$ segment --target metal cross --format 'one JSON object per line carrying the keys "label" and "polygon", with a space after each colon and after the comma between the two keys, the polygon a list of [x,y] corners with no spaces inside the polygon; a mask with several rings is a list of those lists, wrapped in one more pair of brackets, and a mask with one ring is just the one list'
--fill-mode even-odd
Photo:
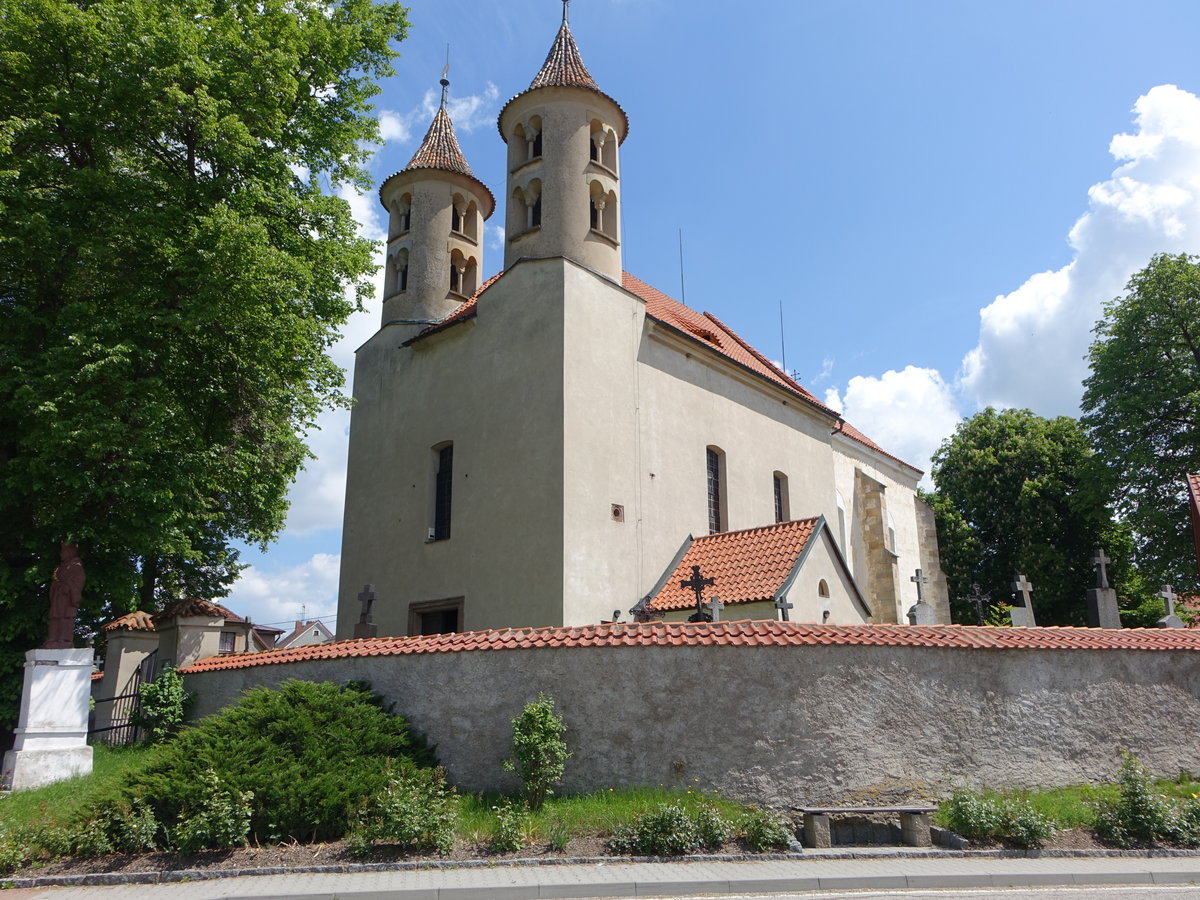
{"label": "metal cross", "polygon": [[972,585],[973,594],[963,599],[975,606],[979,626],[984,626],[984,610],[990,603],[990,595],[985,595],[981,593],[980,584],[976,583]]}
{"label": "metal cross", "polygon": [[1034,588],[1025,575],[1019,574],[1016,581],[1012,585],[1013,591],[1019,593],[1022,599],[1022,605],[1028,609],[1032,608],[1030,594]]}
{"label": "metal cross", "polygon": [[1106,556],[1102,548],[1098,548],[1095,555],[1092,560],[1094,567],[1098,567],[1098,588],[1105,589],[1110,587],[1106,567],[1112,560]]}
{"label": "metal cross", "polygon": [[781,611],[781,621],[789,621],[789,613],[788,611],[794,608],[794,604],[787,601],[786,596],[780,596],[775,602],[775,607]]}
{"label": "metal cross", "polygon": [[1165,600],[1166,612],[1166,616],[1174,616],[1175,612],[1174,605],[1179,596],[1173,590],[1171,585],[1164,585],[1161,591],[1155,595]]}
{"label": "metal cross", "polygon": [[724,604],[720,599],[718,595],[714,594],[706,605],[708,606],[712,617],[711,621],[715,622],[720,621],[720,611],[724,608]]}
{"label": "metal cross", "polygon": [[917,585],[917,592],[918,602],[923,601],[923,586],[930,583],[930,577],[922,575],[922,570],[917,568],[915,575],[909,579]]}
{"label": "metal cross", "polygon": [[371,606],[378,597],[372,584],[367,584],[357,598],[362,605],[362,610],[359,618],[360,623],[370,623],[370,618]]}
{"label": "metal cross", "polygon": [[715,584],[715,580],[710,577],[703,577],[700,572],[700,567],[697,565],[692,565],[692,575],[690,579],[681,580],[680,587],[691,590],[696,594],[696,614],[703,614],[703,591],[705,587]]}

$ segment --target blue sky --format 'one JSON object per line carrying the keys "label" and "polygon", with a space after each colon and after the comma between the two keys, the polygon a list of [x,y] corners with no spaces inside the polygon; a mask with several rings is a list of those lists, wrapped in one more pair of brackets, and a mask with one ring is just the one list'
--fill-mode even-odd
{"label": "blue sky", "polygon": [[[882,2],[765,0],[739,5],[701,0],[573,0],[571,26],[592,76],[629,113],[630,133],[621,151],[624,268],[680,299],[679,231],[683,232],[687,304],[712,313],[778,362],[782,303],[787,368],[870,436],[920,468],[959,419],[988,404],[1028,407],[1043,415],[1076,413],[1089,334],[1103,306],[1156,251],[1200,253],[1200,5],[1194,2]],[[505,100],[525,89],[540,66],[562,19],[560,0],[410,0],[410,34],[376,104],[386,142],[370,163],[377,182],[406,165],[429,124],[439,95],[438,80],[450,44],[450,111],[467,160],[503,204],[505,151],[494,121]],[[247,570],[226,603],[262,623],[334,614],[348,414],[327,414],[310,442],[318,456],[294,487],[288,528],[266,553],[246,552]],[[379,297],[348,324],[333,355],[344,367],[379,323]],[[347,196],[367,236],[382,238],[383,214],[373,193]],[[485,275],[501,266],[501,207],[489,223]]]}

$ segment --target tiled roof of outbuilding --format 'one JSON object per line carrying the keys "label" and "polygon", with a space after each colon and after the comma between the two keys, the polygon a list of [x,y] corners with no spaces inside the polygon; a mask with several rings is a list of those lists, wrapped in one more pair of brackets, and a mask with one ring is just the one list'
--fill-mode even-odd
{"label": "tiled roof of outbuilding", "polygon": [[350,640],[285,650],[210,657],[182,670],[184,674],[325,659],[544,648],[738,646],[886,646],[975,649],[980,650],[1083,650],[1200,651],[1200,631],[1177,629],[1108,629],[1073,627],[984,627],[953,625],[916,626],[898,625],[823,625],[764,620],[745,620],[700,624],[659,622],[536,628],[518,628],[428,636],[396,637]]}
{"label": "tiled roof of outbuilding", "polygon": [[724,605],[772,600],[792,571],[816,528],[820,518],[810,518],[743,530],[717,533],[695,538],[668,579],[648,604],[649,608],[658,611],[682,610],[695,606],[695,593],[680,586],[680,582],[690,577],[692,566],[699,566],[704,577],[713,577],[714,583],[706,592],[706,596],[718,595]]}
{"label": "tiled roof of outbuilding", "polygon": [[103,630],[108,631],[122,629],[138,631],[156,631],[152,614],[140,610],[126,614],[103,625]]}

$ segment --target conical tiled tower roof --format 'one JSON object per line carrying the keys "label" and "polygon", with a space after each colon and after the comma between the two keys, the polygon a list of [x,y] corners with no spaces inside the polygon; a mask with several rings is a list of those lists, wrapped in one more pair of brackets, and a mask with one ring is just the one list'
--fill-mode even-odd
{"label": "conical tiled tower roof", "polygon": [[613,103],[621,114],[624,127],[619,130],[618,140],[623,143],[628,131],[628,117],[618,102],[600,89],[586,67],[564,14],[564,19],[543,65],[527,89],[509,100],[498,117],[498,125],[504,114],[504,110],[517,99],[532,91],[549,87],[574,87],[592,91]]}
{"label": "conical tiled tower roof", "polygon": [[402,171],[423,168],[450,171],[474,178],[473,173],[462,152],[455,133],[452,122],[444,106],[438,110],[420,146],[408,164]]}
{"label": "conical tiled tower roof", "polygon": [[485,217],[490,215],[495,206],[495,199],[490,189],[474,175],[459,145],[453,125],[446,108],[446,92],[449,82],[443,79],[442,101],[421,144],[407,165],[399,172],[384,180],[380,188],[381,198],[384,185],[398,175],[416,170],[432,170],[450,172],[470,178],[491,203]]}

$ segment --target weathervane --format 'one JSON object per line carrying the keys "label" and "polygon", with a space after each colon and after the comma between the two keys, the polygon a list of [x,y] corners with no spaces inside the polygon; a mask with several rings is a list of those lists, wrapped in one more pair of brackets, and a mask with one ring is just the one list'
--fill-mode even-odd
{"label": "weathervane", "polygon": [[562,0],[563,4],[563,24],[565,25],[569,24],[569,6],[570,0]]}
{"label": "weathervane", "polygon": [[448,43],[446,54],[446,62],[443,69],[440,83],[442,88],[441,105],[443,109],[446,105],[448,88],[450,83],[448,77],[450,66],[449,56],[450,54],[450,47]]}

